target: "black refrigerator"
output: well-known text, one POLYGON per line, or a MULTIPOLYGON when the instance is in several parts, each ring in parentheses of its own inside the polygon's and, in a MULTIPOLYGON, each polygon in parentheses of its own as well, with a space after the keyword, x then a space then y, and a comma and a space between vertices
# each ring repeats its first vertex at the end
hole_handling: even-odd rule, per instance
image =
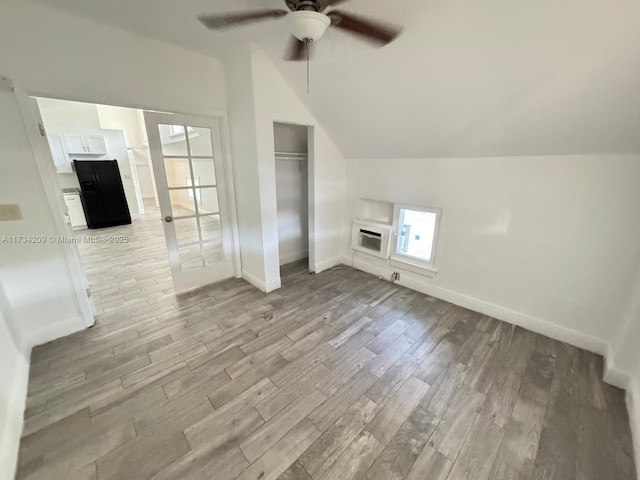
POLYGON ((116 160, 102 160, 96 161, 74 160, 74 164, 80 186, 80 196, 88 227, 92 229, 131 224, 131 219, 117 162, 116 160))

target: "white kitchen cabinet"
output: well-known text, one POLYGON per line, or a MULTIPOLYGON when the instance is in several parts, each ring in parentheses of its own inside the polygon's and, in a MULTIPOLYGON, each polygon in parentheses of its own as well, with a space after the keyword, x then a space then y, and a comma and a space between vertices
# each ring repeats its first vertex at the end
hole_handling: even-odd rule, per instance
POLYGON ((69 134, 65 134, 68 153, 71 155, 102 155, 107 154, 106 143, 104 137, 105 136, 92 134, 93 135, 69 134))
POLYGON ((67 145, 67 149, 69 154, 86 154, 86 147, 83 135, 71 134, 65 134, 66 143, 67 145))
POLYGON ((58 173, 72 173, 72 166, 64 144, 62 135, 58 134, 47 134, 47 138, 50 148, 55 166, 58 173))
POLYGON ((84 212, 79 194, 64 194, 64 200, 67 207, 68 213, 71 223, 72 228, 79 229, 86 228, 87 224, 84 212))

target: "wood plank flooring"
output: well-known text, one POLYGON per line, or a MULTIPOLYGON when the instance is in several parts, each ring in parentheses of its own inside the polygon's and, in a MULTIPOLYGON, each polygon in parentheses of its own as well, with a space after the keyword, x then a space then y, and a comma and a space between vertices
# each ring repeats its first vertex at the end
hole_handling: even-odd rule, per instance
POLYGON ((24 433, 20 450, 18 479, 45 479, 386 480, 571 480, 630 480, 636 477, 623 392, 602 382, 602 359, 595 355, 345 267, 310 276, 302 262, 283 267, 283 288, 267 295, 236 278, 180 297, 173 294, 158 216, 151 214, 129 226, 108 231, 131 236, 128 245, 82 245, 99 312, 94 328, 34 349, 24 433))

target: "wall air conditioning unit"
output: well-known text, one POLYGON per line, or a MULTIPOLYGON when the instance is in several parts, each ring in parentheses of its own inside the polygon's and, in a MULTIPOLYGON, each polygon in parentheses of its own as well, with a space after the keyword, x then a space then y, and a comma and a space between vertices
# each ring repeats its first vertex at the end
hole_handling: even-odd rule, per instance
POLYGON ((353 224, 352 235, 352 241, 351 248, 357 251, 385 259, 389 258, 391 230, 391 226, 372 222, 368 222, 359 220, 355 220, 353 224))

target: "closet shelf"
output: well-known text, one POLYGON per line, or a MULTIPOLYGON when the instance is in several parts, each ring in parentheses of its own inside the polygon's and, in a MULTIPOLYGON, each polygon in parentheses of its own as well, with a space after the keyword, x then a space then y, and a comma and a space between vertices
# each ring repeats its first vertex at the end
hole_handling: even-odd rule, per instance
POLYGON ((275 158, 279 160, 306 160, 308 156, 306 153, 286 152, 275 152, 275 158))

